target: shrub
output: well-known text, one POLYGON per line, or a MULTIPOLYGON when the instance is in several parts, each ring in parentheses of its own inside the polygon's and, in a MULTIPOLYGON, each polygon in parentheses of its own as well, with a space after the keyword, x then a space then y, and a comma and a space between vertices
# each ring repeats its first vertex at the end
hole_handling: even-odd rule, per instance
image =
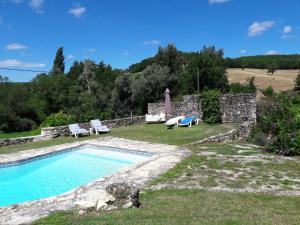
POLYGON ((23 131, 28 131, 33 130, 37 126, 35 122, 33 120, 26 118, 16 118, 15 121, 14 127, 14 131, 20 132, 23 131))
POLYGON ((208 91, 202 92, 201 96, 203 113, 203 119, 205 123, 212 124, 221 123, 220 101, 220 92, 217 90, 210 90, 208 91))
POLYGON ((253 77, 247 79, 247 83, 245 84, 238 83, 234 83, 230 84, 229 88, 229 92, 232 93, 256 93, 257 89, 256 85, 255 84, 255 78, 253 77))
POLYGON ((269 97, 273 96, 275 92, 274 91, 273 87, 271 86, 266 87, 268 88, 262 89, 260 90, 265 97, 269 97))
POLYGON ((296 115, 295 111, 293 109, 293 102, 289 95, 282 93, 266 100, 265 102, 258 107, 258 125, 257 129, 260 129, 264 134, 268 136, 269 143, 267 148, 271 151, 278 154, 285 155, 300 155, 300 137, 299 132, 300 126, 300 122, 296 115))
POLYGON ((75 116, 66 114, 61 111, 60 112, 53 114, 47 117, 43 123, 42 122, 41 127, 51 127, 67 125, 75 122, 76 121, 75 116))
POLYGON ((295 85, 294 90, 300 92, 300 73, 299 73, 295 81, 295 85))
POLYGON ((255 127, 256 128, 253 128, 251 132, 249 137, 248 138, 248 142, 250 142, 256 145, 266 147, 268 145, 269 141, 267 135, 262 132, 259 128, 255 127))
POLYGON ((87 122, 94 119, 106 120, 111 118, 113 113, 114 112, 110 109, 107 110, 103 112, 99 112, 89 111, 82 113, 77 117, 77 121, 81 123, 87 122))

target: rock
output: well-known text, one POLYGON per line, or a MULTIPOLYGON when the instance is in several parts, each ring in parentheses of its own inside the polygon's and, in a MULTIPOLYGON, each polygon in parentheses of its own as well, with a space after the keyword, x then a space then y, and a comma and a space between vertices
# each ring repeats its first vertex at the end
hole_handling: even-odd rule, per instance
POLYGON ((139 207, 140 204, 139 199, 139 190, 138 188, 134 188, 131 193, 130 195, 130 199, 132 203, 133 206, 135 207, 139 207))
POLYGON ((80 200, 82 201, 77 201, 75 204, 79 209, 84 210, 89 210, 95 208, 95 202, 91 201, 90 201, 80 200))
POLYGON ((130 185, 126 183, 114 183, 112 184, 111 184, 106 187, 106 191, 115 197, 118 204, 119 205, 123 205, 129 203, 127 202, 131 202, 132 206, 137 207, 139 207, 140 203, 139 202, 139 189, 136 187, 132 185, 130 185))
POLYGON ((102 209, 106 211, 117 210, 118 208, 118 207, 113 205, 108 205, 102 209))
POLYGON ((122 208, 127 209, 132 207, 133 205, 133 203, 131 201, 122 206, 122 208))
POLYGON ((78 214, 81 215, 82 215, 86 214, 86 210, 81 210, 83 209, 79 210, 78 214))
POLYGON ((109 205, 107 203, 102 201, 98 201, 96 208, 96 211, 101 211, 99 210, 104 209, 109 205))

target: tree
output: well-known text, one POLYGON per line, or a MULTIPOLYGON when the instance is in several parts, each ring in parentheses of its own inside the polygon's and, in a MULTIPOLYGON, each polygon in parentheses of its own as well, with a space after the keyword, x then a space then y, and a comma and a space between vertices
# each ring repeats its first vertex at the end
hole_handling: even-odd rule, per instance
POLYGON ((140 113, 146 113, 147 103, 159 101, 159 100, 163 99, 163 95, 166 88, 170 88, 173 94, 172 84, 175 78, 175 75, 170 73, 169 67, 156 64, 152 64, 140 73, 138 78, 134 81, 132 91, 132 97, 133 101, 138 107, 141 110, 140 113))
POLYGON ((273 75, 278 67, 275 63, 273 63, 268 66, 268 70, 267 73, 271 73, 273 75))
POLYGON ((295 81, 295 85, 294 90, 299 92, 300 90, 300 71, 295 81))
POLYGON ((122 75, 117 78, 115 82, 115 86, 112 92, 112 104, 114 111, 115 117, 125 117, 129 116, 134 109, 135 108, 132 101, 132 88, 133 78, 132 76, 122 75))
POLYGON ((82 81, 83 85, 87 90, 89 95, 93 94, 92 93, 92 89, 96 86, 96 80, 95 82, 96 76, 96 66, 94 62, 88 59, 87 59, 84 61, 83 70, 79 77, 79 80, 82 81))
POLYGON ((155 57, 155 62, 160 65, 169 67, 170 71, 171 74, 175 74, 180 72, 182 66, 183 60, 182 56, 181 55, 175 46, 176 45, 170 44, 168 46, 164 48, 160 47, 159 48, 157 55, 155 57))
POLYGON ((65 60, 63 53, 63 47, 61 47, 57 50, 55 58, 53 65, 52 72, 53 75, 64 74, 65 67, 64 58, 65 60))
POLYGON ((183 94, 190 94, 195 93, 199 86, 200 90, 213 89, 226 90, 228 87, 228 80, 226 74, 226 69, 224 57, 224 53, 222 49, 217 50, 214 46, 210 47, 204 47, 201 51, 196 53, 188 63, 184 71, 179 78, 179 84, 183 94))

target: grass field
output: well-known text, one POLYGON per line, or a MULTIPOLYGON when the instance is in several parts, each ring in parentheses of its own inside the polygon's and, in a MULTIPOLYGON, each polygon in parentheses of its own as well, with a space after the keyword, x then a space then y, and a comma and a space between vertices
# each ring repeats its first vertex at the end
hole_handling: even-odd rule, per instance
POLYGON ((270 85, 273 87, 276 92, 288 90, 293 89, 295 80, 300 70, 278 70, 272 75, 267 73, 267 70, 257 69, 228 69, 227 72, 230 83, 236 82, 245 83, 247 79, 253 76, 255 77, 255 82, 257 86, 259 89, 263 89, 269 86, 270 85))
POLYGON ((34 223, 36 225, 129 225, 164 225, 168 224, 177 225, 194 225, 198 224, 213 225, 251 225, 284 224, 293 225, 300 224, 299 208, 300 208, 300 197, 283 197, 253 194, 243 194, 219 192, 210 192, 198 190, 161 190, 159 191, 147 191, 141 195, 141 199, 142 205, 140 209, 134 209, 122 210, 111 212, 95 213, 91 213, 81 216, 74 212, 64 212, 58 213, 34 223))
POLYGON ((30 131, 19 132, 11 133, 0 133, 0 139, 11 138, 25 137, 39 135, 41 134, 41 128, 37 128, 37 129, 30 131))

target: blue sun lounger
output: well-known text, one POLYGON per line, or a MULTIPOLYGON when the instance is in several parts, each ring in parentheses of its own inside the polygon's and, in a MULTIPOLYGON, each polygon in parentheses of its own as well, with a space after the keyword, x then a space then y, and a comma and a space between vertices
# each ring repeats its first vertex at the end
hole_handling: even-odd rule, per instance
POLYGON ((185 126, 192 127, 193 124, 197 124, 199 123, 199 119, 197 117, 193 116, 188 116, 190 117, 187 117, 182 120, 181 121, 178 125, 179 126, 185 126))

